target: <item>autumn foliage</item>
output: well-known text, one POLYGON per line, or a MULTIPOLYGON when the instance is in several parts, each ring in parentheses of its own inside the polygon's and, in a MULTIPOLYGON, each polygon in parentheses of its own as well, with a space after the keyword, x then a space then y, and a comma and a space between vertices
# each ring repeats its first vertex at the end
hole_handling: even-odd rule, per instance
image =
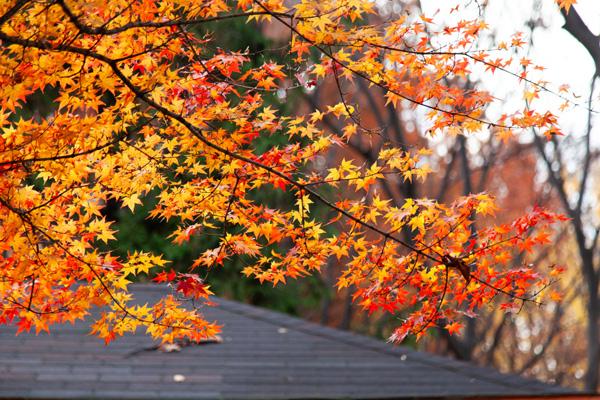
POLYGON ((143 326, 151 336, 167 342, 184 336, 195 340, 216 334, 218 325, 205 319, 187 300, 207 300, 211 292, 204 276, 212 269, 225 267, 231 258, 244 260, 244 275, 275 284, 317 272, 332 257, 346 266, 336 286, 356 286, 355 301, 371 312, 381 310, 402 315, 392 340, 401 341, 408 334, 420 335, 436 325, 458 333, 461 315, 472 315, 496 298, 500 307, 513 312, 547 286, 560 269, 521 265, 513 257, 548 242, 552 224, 564 218, 538 207, 511 223, 493 224, 496 207, 491 194, 473 194, 446 205, 427 199, 406 198, 402 207, 393 206, 378 190, 378 182, 394 176, 402 180, 426 179, 428 150, 382 144, 377 159, 367 164, 346 159, 323 170, 313 167, 317 156, 341 150, 352 137, 378 134, 361 125, 360 112, 340 93, 339 102, 304 115, 284 115, 265 100, 277 91, 304 91, 327 77, 349 84, 361 79, 385 92, 386 101, 394 106, 425 111, 430 135, 470 135, 486 130, 507 140, 533 127, 549 137, 560 133, 554 113, 531 107, 543 86, 529 79, 530 61, 511 59, 511 51, 526 44, 518 33, 492 51, 478 49, 478 38, 487 25, 480 18, 444 24, 426 16, 381 20, 374 2, 359 0, 302 0, 290 5, 279 0, 201 0, 52 0, 1 0, 0 5, 0 323, 16 323, 20 330, 49 330, 52 324, 84 318, 95 306, 104 310, 91 331, 107 341, 143 326), (114 240, 114 228, 102 212, 108 201, 115 201, 134 212, 150 192, 157 192, 158 201, 148 218, 178 223, 170 238, 180 245, 194 236, 218 238, 218 244, 199 255, 186 273, 174 271, 161 255, 137 252, 120 259, 104 249, 114 240), (194 28, 212 22, 226 23, 232 19, 283 25, 289 34, 288 63, 251 66, 251 53, 214 48, 212 36, 194 28), (491 93, 459 84, 474 69, 505 79, 524 91, 525 100, 496 115, 487 106, 500 102, 491 93), (137 305, 127 287, 140 274, 173 287, 174 292, 156 304, 137 305), (286 192, 296 200, 285 207, 272 207, 256 200, 256 192, 267 189, 286 192), (31 95, 54 92, 51 112, 45 115, 24 112, 31 95), (325 114, 343 123, 343 135, 337 136, 319 124, 325 114), (287 144, 259 150, 256 141, 269 136, 285 137, 287 144), (328 208, 328 219, 314 217, 316 206, 328 208), (478 230, 472 223, 479 215, 487 226, 478 230))

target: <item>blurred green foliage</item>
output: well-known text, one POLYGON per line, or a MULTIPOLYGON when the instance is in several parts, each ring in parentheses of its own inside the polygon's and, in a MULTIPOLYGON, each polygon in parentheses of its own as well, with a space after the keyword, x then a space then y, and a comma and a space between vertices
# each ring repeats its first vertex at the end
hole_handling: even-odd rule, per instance
MULTIPOLYGON (((172 243, 168 238, 175 228, 175 222, 167 222, 148 219, 148 212, 157 204, 156 192, 152 192, 144 200, 144 206, 137 207, 134 214, 114 201, 110 203, 105 210, 107 217, 115 221, 115 227, 118 231, 117 240, 109 245, 115 254, 123 256, 136 250, 163 254, 170 261, 173 268, 180 271, 186 271, 197 257, 204 251, 217 245, 218 238, 206 235, 193 236, 189 242, 179 245, 172 243)), ((285 312, 298 315, 301 310, 318 308, 321 300, 328 290, 319 276, 312 276, 274 287, 243 276, 241 271, 245 265, 243 260, 229 258, 223 267, 215 267, 211 271, 197 270, 196 272, 203 276, 216 294, 285 312)), ((286 64, 286 50, 264 36, 257 25, 240 20, 233 20, 226 23, 217 23, 204 25, 196 33, 200 35, 209 35, 213 40, 204 51, 207 55, 221 48, 236 51, 248 51, 251 60, 248 66, 258 66, 271 61, 286 64)), ((264 186, 251 193, 257 202, 272 207, 285 207, 294 203, 294 198, 286 193, 268 186, 264 186)), ((275 94, 265 94, 265 103, 272 105, 284 114, 290 113, 298 99, 291 95, 281 99, 275 94)), ((258 137, 253 144, 260 153, 274 146, 286 145, 284 134, 258 137)))

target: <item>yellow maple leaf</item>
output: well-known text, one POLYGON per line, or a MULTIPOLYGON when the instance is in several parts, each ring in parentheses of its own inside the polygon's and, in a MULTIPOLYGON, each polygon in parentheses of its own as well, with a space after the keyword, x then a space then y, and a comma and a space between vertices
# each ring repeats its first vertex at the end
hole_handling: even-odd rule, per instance
POLYGON ((564 8, 567 13, 568 13, 571 7, 577 3, 577 0, 556 0, 560 8, 564 8))

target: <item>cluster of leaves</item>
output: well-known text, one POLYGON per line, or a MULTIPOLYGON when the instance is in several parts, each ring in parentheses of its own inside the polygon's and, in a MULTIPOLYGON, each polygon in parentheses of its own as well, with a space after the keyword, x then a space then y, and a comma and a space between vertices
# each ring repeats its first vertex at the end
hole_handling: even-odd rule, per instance
MULTIPOLYGON (((442 322, 453 332, 460 328, 452 321, 461 312, 472 313, 498 295, 506 296, 505 309, 515 309, 548 283, 531 269, 512 265, 511 248, 526 250, 546 242, 550 225, 563 217, 538 208, 513 223, 473 232, 470 217, 474 214, 491 215, 494 201, 487 194, 470 195, 446 206, 426 199, 407 199, 400 208, 379 197, 369 204, 361 199, 377 190, 377 182, 393 175, 405 180, 424 179, 429 172, 422 159, 425 153, 384 146, 375 162, 364 166, 346 160, 322 173, 311 162, 357 135, 367 135, 353 106, 344 101, 306 115, 286 116, 264 101, 270 92, 314 85, 327 74, 348 82, 359 78, 385 90, 388 103, 426 107, 432 132, 469 133, 487 129, 511 134, 535 127, 549 135, 560 133, 553 113, 531 109, 529 105, 487 120, 485 107, 496 100, 487 92, 463 89, 448 82, 466 75, 474 64, 508 72, 509 60, 492 60, 485 51, 471 50, 485 24, 477 19, 438 29, 429 18, 411 21, 405 18, 370 25, 366 17, 377 14, 374 3, 357 0, 305 0, 289 7, 279 0, 202 1, 94 0, 16 1, 0 3, 0 265, 0 323, 16 322, 22 330, 48 330, 49 325, 85 317, 94 306, 104 308, 92 331, 107 341, 143 326, 151 336, 168 342, 184 336, 194 340, 214 335, 219 326, 204 319, 197 308, 186 306, 185 298, 208 300, 210 289, 201 276, 235 258, 245 264, 243 274, 275 284, 316 272, 333 256, 347 264, 338 286, 356 285, 356 297, 367 308, 394 312, 410 305, 412 311, 391 339, 400 341, 409 333, 420 334, 442 322), (109 200, 135 211, 149 192, 158 192, 150 217, 177 225, 170 237, 177 245, 195 236, 215 238, 215 245, 198 256, 187 273, 171 271, 163 257, 141 252, 118 258, 98 246, 114 239, 114 231, 101 212, 109 200), (210 36, 195 34, 189 27, 240 18, 278 23, 290 32, 289 53, 294 56, 293 66, 269 62, 253 67, 244 51, 209 50, 210 36), (132 278, 146 273, 159 282, 168 282, 177 292, 152 305, 138 305, 127 290, 132 278), (32 94, 55 89, 54 111, 48 116, 17 117, 32 94), (255 193, 265 187, 285 192, 296 201, 276 209, 256 200, 255 193), (324 131, 318 122, 326 115, 345 123, 342 138, 324 131), (258 148, 257 137, 284 137, 286 145, 258 148), (328 221, 315 218, 314 203, 330 208, 332 216, 328 221), (329 199, 326 188, 334 188, 341 198, 329 199), (412 232, 412 241, 400 239, 399 231, 412 232)), ((524 45, 516 35, 512 47, 524 45)))

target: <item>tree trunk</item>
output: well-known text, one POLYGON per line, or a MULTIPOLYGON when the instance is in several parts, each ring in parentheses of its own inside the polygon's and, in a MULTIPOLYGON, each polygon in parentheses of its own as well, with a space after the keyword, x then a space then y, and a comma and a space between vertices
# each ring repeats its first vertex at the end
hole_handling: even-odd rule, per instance
POLYGON ((345 330, 349 330, 351 324, 353 313, 353 308, 352 297, 354 292, 354 288, 352 287, 348 289, 347 294, 345 300, 343 315, 342 319, 340 323, 339 328, 345 330))
MULTIPOLYGON (((586 279, 588 293, 587 316, 587 369, 585 377, 585 390, 591 392, 596 392, 598 386, 600 355, 600 341, 598 325, 599 319, 599 306, 598 285, 597 278, 594 273, 594 276, 587 276, 586 279)), ((582 260, 584 264, 584 269, 588 271, 593 269, 593 254, 589 251, 582 260)))

